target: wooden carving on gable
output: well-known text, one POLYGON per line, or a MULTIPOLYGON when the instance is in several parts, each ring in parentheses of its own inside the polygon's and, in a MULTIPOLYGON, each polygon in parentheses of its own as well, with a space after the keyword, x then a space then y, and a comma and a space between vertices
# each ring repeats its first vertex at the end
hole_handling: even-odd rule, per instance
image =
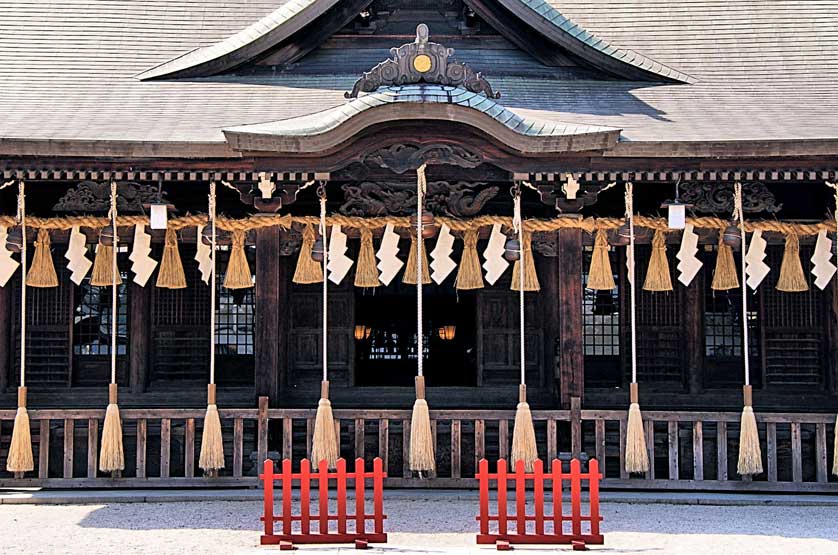
MULTIPOLYGON (((53 211, 60 212, 83 213, 92 214, 108 212, 110 205, 110 182, 82 181, 74 188, 68 190, 53 207, 53 211)), ((117 182, 117 208, 120 213, 144 213, 143 205, 165 200, 165 192, 161 192, 155 185, 135 182, 117 182)))
POLYGON ((357 98, 360 92, 372 92, 384 86, 424 83, 454 86, 459 86, 473 92, 483 94, 489 98, 500 99, 500 93, 495 92, 482 75, 464 64, 450 59, 455 49, 445 47, 439 44, 428 41, 429 31, 427 25, 421 23, 417 28, 415 41, 390 50, 392 58, 380 63, 362 76, 355 84, 351 92, 344 93, 346 98, 357 98))

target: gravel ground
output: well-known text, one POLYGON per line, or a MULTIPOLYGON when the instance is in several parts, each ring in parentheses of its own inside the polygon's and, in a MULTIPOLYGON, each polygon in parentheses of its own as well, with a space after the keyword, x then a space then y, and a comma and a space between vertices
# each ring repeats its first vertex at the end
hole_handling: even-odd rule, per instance
MULTIPOLYGON (((124 554, 147 553, 157 555, 195 553, 252 554, 277 552, 277 547, 258 547, 260 502, 207 501, 203 502, 84 505, 0 505, 0 553, 41 554, 124 554)), ((838 554, 838 510, 833 507, 797 507, 753 506, 739 507, 627 504, 606 504, 602 506, 606 545, 592 547, 592 551, 620 553, 701 554, 838 554)), ((474 501, 454 497, 429 499, 419 496, 387 499, 385 505, 390 543, 372 551, 381 553, 488 554, 496 552, 492 546, 477 547, 474 543, 476 527, 474 501)), ((354 553, 355 549, 320 546, 303 546, 299 552, 324 553, 354 553)), ((518 548, 518 552, 545 553, 555 549, 546 547, 518 548)), ((570 551, 565 545, 559 550, 570 551)))

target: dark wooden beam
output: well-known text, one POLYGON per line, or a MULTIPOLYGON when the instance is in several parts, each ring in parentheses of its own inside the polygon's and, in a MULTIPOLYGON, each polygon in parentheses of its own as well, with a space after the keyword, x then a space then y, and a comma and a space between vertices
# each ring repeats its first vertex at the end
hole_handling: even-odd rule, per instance
POLYGON ((150 351, 151 353, 151 327, 150 323, 151 317, 151 302, 153 282, 148 282, 144 288, 132 281, 129 286, 129 323, 130 337, 129 360, 129 385, 131 393, 135 394, 144 392, 148 384, 150 351))
POLYGON ((11 335, 10 325, 11 321, 12 301, 12 281, 10 280, 5 287, 0 287, 0 393, 4 392, 8 385, 10 369, 9 367, 10 359, 11 335))
POLYGON ((285 306, 280 300, 282 287, 280 267, 282 263, 280 257, 280 241, 281 231, 279 227, 267 227, 256 230, 256 258, 255 335, 254 339, 255 349, 255 388, 256 396, 268 396, 273 407, 278 405, 280 386, 279 376, 283 366, 281 353, 286 350, 285 342, 280 336, 281 323, 288 316, 281 313, 285 306))
POLYGON ((703 297, 705 272, 701 272, 693 281, 689 287, 685 288, 684 295, 684 343, 685 365, 687 384, 687 391, 694 394, 700 393, 703 389, 704 333, 703 325, 704 317, 703 313, 704 307, 703 297))
MULTIPOLYGON (((557 383, 560 378, 556 371, 556 342, 559 337, 559 302, 542 302, 543 342, 542 372, 544 380, 543 384, 550 391, 557 394, 557 383)), ((558 277, 559 273, 557 257, 539 256, 535 258, 541 289, 538 294, 541 299, 558 299, 558 277)))
POLYGON ((584 388, 583 320, 582 305, 582 231, 578 229, 561 229, 558 234, 559 271, 558 276, 558 294, 555 301, 558 305, 559 319, 560 387, 562 408, 570 408, 571 397, 583 398, 584 388))

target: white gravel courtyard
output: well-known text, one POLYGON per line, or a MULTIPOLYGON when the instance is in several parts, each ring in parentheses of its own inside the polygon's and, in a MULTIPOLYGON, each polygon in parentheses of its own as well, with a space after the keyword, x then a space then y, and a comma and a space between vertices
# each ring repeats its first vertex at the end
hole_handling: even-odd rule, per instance
MULTIPOLYGON (((261 503, 256 499, 249 501, 217 501, 150 503, 117 503, 82 505, 0 505, 0 552, 27 554, 149 554, 160 555, 189 553, 250 554, 278 552, 278 547, 259 547, 261 503)), ((606 545, 591 547, 592 552, 631 554, 798 554, 838 554, 838 506, 731 506, 605 503, 602 507, 606 545)), ((475 546, 476 500, 455 494, 399 494, 384 501, 390 544, 370 549, 370 553, 490 554, 496 552, 493 546, 475 546)), ((353 547, 302 546, 298 553, 354 553, 353 547)), ((556 549, 545 547, 517 548, 518 552, 545 553, 556 549)), ((558 550, 570 552, 570 546, 561 546, 558 550)))

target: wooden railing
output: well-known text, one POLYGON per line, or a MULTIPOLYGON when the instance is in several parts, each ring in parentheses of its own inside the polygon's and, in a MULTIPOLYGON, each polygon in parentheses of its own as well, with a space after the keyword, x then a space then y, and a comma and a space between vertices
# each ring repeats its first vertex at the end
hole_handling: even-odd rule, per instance
MULTIPOLYGON (((573 399, 571 410, 533 410, 533 415, 540 452, 543 459, 596 458, 604 477, 603 488, 838 492, 838 481, 829 474, 834 423, 834 414, 757 413, 762 443, 765 472, 751 480, 736 475, 739 412, 644 412, 644 419, 652 469, 644 476, 627 476, 621 463, 625 447, 626 411, 582 410, 578 399, 573 399)), ((261 398, 257 409, 220 409, 227 465, 217 478, 205 478, 198 467, 203 409, 122 409, 127 467, 120 478, 113 478, 98 471, 98 447, 104 410, 30 410, 36 469, 20 479, 0 469, 0 487, 21 486, 72 487, 148 487, 229 486, 258 487, 257 465, 267 457, 300 459, 309 457, 315 409, 269 409, 267 399, 261 398)), ((432 428, 436 443, 438 466, 436 473, 419 479, 406 468, 411 411, 335 409, 334 413, 340 424, 341 454, 345 459, 382 457, 389 487, 476 487, 475 473, 479 459, 496 460, 509 457, 514 410, 431 410, 432 428)), ((0 410, 0 467, 4 466, 15 410, 0 410)))

